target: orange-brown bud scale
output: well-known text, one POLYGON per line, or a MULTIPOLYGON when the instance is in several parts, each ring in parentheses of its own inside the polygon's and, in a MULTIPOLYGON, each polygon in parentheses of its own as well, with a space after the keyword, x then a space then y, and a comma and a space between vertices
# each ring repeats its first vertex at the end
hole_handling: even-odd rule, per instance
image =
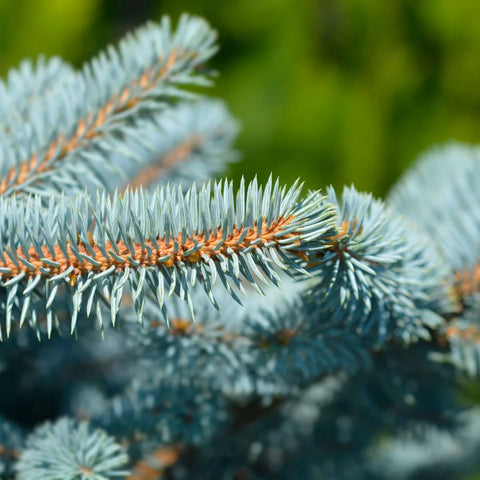
POLYGON ((2 444, 0 444, 0 457, 2 456, 11 458, 16 459, 18 459, 20 455, 20 452, 16 450, 9 449, 2 444))
POLYGON ((473 343, 480 343, 480 330, 476 326, 470 325, 471 326, 461 328, 457 326, 453 325, 446 329, 445 333, 448 340, 451 340, 456 338, 470 341, 473 343))
POLYGON ((468 271, 460 272, 455 275, 456 285, 456 290, 457 294, 460 298, 464 298, 472 295, 480 290, 480 264, 475 267, 473 271, 468 271))
MULTIPOLYGON (((327 237, 326 238, 329 242, 326 247, 326 251, 335 252, 338 258, 342 258, 344 252, 348 250, 348 245, 340 246, 342 239, 347 235, 350 225, 351 221, 344 221, 340 226, 338 235, 327 237)), ((320 264, 325 253, 321 252, 311 256, 311 258, 306 260, 307 262, 307 268, 312 268, 320 264)), ((357 218, 353 218, 353 229, 355 229, 357 224, 357 218)), ((362 231, 363 227, 361 227, 358 232, 359 235, 362 231)))
MULTIPOLYGON (((351 221, 344 221, 340 226, 339 232, 336 236, 327 237, 328 240, 331 240, 331 250, 337 250, 342 251, 346 248, 340 249, 339 250, 339 246, 343 238, 347 235, 350 225, 351 221)), ((353 218, 353 224, 352 229, 355 230, 357 223, 357 218, 353 218)), ((362 231, 363 227, 361 227, 358 232, 359 235, 362 231)))
POLYGON ((169 331, 172 335, 183 336, 188 334, 199 327, 198 323, 194 325, 192 321, 184 318, 175 318, 170 320, 170 326, 169 331))
POLYGON ((127 480, 157 480, 163 477, 164 470, 177 462, 180 458, 182 451, 182 447, 178 445, 172 445, 170 446, 165 446, 157 448, 149 458, 139 461, 134 466, 134 473, 129 476, 127 480))

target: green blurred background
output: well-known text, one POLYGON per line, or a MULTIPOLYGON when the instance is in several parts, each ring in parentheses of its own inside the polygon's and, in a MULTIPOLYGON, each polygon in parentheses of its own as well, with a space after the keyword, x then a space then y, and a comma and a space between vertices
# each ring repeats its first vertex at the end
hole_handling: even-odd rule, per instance
POLYGON ((229 171, 236 177, 243 173, 250 179, 257 172, 263 181, 271 170, 285 181, 301 176, 311 188, 354 183, 358 188, 382 195, 418 153, 432 145, 452 139, 477 142, 480 116, 480 28, 480 2, 469 0, 184 0, 0 0, 0 71, 2 75, 24 57, 41 53, 58 54, 78 66, 107 43, 115 41, 131 28, 167 12, 175 18, 183 11, 204 15, 219 31, 221 50, 212 65, 220 72, 216 86, 210 93, 224 98, 244 126, 237 144, 244 160, 229 171))

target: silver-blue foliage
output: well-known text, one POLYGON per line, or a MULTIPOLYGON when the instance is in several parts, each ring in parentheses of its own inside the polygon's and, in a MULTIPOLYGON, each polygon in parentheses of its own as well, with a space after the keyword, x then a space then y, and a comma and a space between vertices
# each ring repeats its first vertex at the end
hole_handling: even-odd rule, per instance
POLYGON ((128 461, 124 448, 102 430, 94 429, 84 422, 78 424, 71 419, 63 418, 53 423, 47 423, 39 427, 27 438, 26 445, 16 466, 18 480, 118 480, 127 477, 129 471, 125 468, 128 461))
POLYGON ((391 337, 397 337, 407 341, 430 337, 428 329, 441 323, 441 315, 452 310, 454 306, 450 289, 452 273, 443 264, 442 259, 424 236, 390 211, 383 203, 350 187, 344 189, 341 199, 337 198, 335 191, 330 188, 328 200, 335 205, 338 211, 337 222, 339 233, 331 239, 331 246, 319 255, 314 268, 319 281, 312 291, 323 307, 335 318, 349 321, 353 330, 361 335, 374 334, 380 343, 391 337))
POLYGON ((472 268, 477 265, 480 255, 480 238, 478 234, 480 226, 480 215, 478 207, 480 200, 480 147, 456 143, 450 143, 430 150, 421 156, 413 167, 403 175, 390 192, 387 201, 394 211, 402 215, 408 220, 415 223, 430 239, 431 243, 437 245, 447 262, 457 272, 472 268))
POLYGON ((452 431, 446 431, 433 426, 420 431, 406 430, 399 435, 384 442, 375 452, 372 448, 372 470, 381 478, 386 478, 394 480, 407 480, 411 478, 467 478, 477 470, 477 459, 480 453, 480 442, 478 436, 480 425, 480 413, 477 408, 460 413, 459 418, 460 425, 452 431))
MULTIPOLYGON (((171 323, 167 325, 159 320, 162 316, 161 311, 155 303, 147 301, 145 307, 145 328, 141 331, 134 323, 137 317, 132 310, 122 315, 130 320, 125 333, 130 354, 133 358, 140 353, 141 363, 148 375, 172 383, 194 385, 220 392, 232 401, 238 402, 260 396, 266 403, 273 397, 294 395, 303 387, 324 376, 345 371, 352 372, 369 363, 368 344, 363 345, 360 338, 351 332, 344 324, 332 321, 329 315, 321 312, 308 296, 301 293, 291 295, 282 299, 269 289, 263 302, 255 306, 255 299, 247 298, 243 307, 226 297, 226 293, 218 292, 222 311, 218 312, 198 290, 193 292, 192 299, 195 306, 197 321, 193 321, 186 305, 178 301, 170 301, 171 323), (155 365, 162 365, 162 369, 156 369, 155 365)), ((284 279, 282 283, 285 290, 293 290, 291 281, 284 279)))
POLYGON ((187 84, 206 84, 205 76, 196 73, 201 66, 216 50, 216 34, 203 19, 184 15, 180 20, 177 29, 173 32, 169 19, 165 16, 160 25, 152 23, 127 36, 116 48, 112 46, 108 48, 76 74, 65 77, 65 81, 57 84, 38 101, 31 104, 26 114, 28 122, 21 118, 10 127, 12 131, 7 142, 2 142, 0 152, 0 175, 7 183, 0 188, 4 195, 20 192, 49 194, 70 187, 78 186, 78 175, 89 175, 93 179, 102 179, 102 168, 98 169, 109 157, 112 152, 128 156, 132 154, 126 139, 133 140, 138 133, 138 128, 134 128, 139 121, 146 121, 152 114, 169 105, 172 100, 189 95, 180 88, 187 84), (30 166, 26 169, 22 167, 26 164, 30 166))
POLYGON ((463 371, 472 375, 478 375, 480 360, 480 352, 478 278, 478 269, 480 257, 480 211, 478 207, 480 203, 480 147, 453 143, 449 143, 421 155, 416 164, 397 182, 388 198, 388 202, 394 210, 402 215, 424 233, 441 254, 444 262, 450 266, 455 297, 460 304, 453 319, 442 330, 450 347, 448 355, 436 355, 437 359, 451 361, 463 371))
MULTIPOLYGON (((175 184, 181 183, 184 188, 190 187, 194 182, 201 183, 221 173, 229 163, 236 160, 237 155, 232 150, 232 144, 238 130, 237 124, 222 101, 209 99, 195 101, 186 101, 153 115, 151 120, 140 123, 134 135, 134 140, 126 147, 132 151, 132 155, 126 156, 119 153, 105 168, 111 167, 112 173, 106 179, 106 188, 112 191, 118 187, 143 187, 152 190, 158 185, 175 184)), ((93 189, 96 185, 92 184, 93 189)))
POLYGON ((289 189, 269 179, 264 189, 254 180, 248 186, 242 181, 236 193, 229 182, 207 183, 198 189, 195 185, 185 193, 178 187, 165 186, 149 196, 141 190, 126 192, 123 196, 99 194, 94 201, 85 194, 70 200, 65 197, 51 197, 47 207, 43 208, 41 198, 0 198, 0 220, 5 229, 0 237, 0 273, 6 292, 3 302, 7 335, 16 320, 21 327, 27 317, 33 326, 37 325, 38 310, 32 301, 41 288, 49 335, 56 321, 55 299, 66 287, 71 303, 71 329, 75 331, 77 316, 83 307, 88 315, 93 312, 102 326, 101 300, 110 303, 110 320, 115 323, 125 287, 130 288, 138 319, 142 320, 146 290, 153 293, 166 318, 165 299, 174 294, 188 303, 193 314, 189 290, 198 283, 203 286, 212 303, 218 305, 211 288, 218 280, 233 298, 240 302, 238 294, 246 291, 241 281, 245 281, 261 292, 261 284, 279 284, 278 269, 306 273, 304 255, 317 253, 324 248, 325 240, 333 233, 333 210, 317 192, 300 199, 301 188, 297 182, 289 189))
POLYGON ((9 70, 5 81, 0 81, 0 132, 2 143, 8 139, 8 135, 12 134, 19 122, 29 121, 29 112, 33 104, 41 100, 45 93, 53 89, 59 84, 67 81, 73 72, 73 68, 58 57, 47 58, 40 55, 35 61, 29 59, 22 61, 18 68, 9 70))
POLYGON ((214 391, 196 388, 192 385, 173 385, 168 381, 163 382, 151 375, 139 380, 135 380, 122 396, 114 397, 106 408, 93 418, 93 422, 99 424, 128 446, 131 456, 137 458, 159 446, 168 445, 181 445, 185 447, 202 444, 209 441, 230 425, 227 402, 214 391))

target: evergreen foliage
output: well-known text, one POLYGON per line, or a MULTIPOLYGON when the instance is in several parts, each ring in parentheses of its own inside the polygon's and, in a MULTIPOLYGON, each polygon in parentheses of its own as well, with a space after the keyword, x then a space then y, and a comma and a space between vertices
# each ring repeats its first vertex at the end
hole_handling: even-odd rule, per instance
POLYGON ((117 479, 124 478, 128 471, 122 470, 128 458, 120 445, 116 444, 113 439, 100 430, 91 431, 86 423, 77 425, 71 419, 60 419, 54 425, 46 423, 34 431, 29 437, 17 465, 18 479, 31 480, 37 479, 92 480, 117 479))
POLYGON ((211 74, 204 64, 216 50, 215 33, 203 19, 183 15, 174 30, 167 18, 139 29, 77 71, 57 59, 25 62, 0 85, 0 278, 0 378, 3 386, 0 402, 0 478, 68 480, 230 478, 386 479, 443 478, 434 444, 443 452, 442 465, 455 479, 478 468, 478 433, 464 424, 478 421, 478 411, 460 400, 461 383, 467 374, 476 382, 480 365, 479 297, 480 217, 478 205, 480 158, 476 147, 453 144, 431 151, 396 184, 385 203, 350 186, 339 195, 335 190, 303 192, 299 181, 288 187, 271 177, 266 183, 212 179, 237 157, 231 146, 238 126, 220 101, 200 99, 188 87, 209 85, 211 74))

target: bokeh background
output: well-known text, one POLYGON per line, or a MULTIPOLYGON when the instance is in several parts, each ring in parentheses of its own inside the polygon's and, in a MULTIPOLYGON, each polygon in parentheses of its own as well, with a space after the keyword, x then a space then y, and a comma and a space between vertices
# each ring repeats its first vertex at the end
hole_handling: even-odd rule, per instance
POLYGON ((301 176, 311 188, 354 183, 358 188, 382 195, 419 153, 430 146, 452 139, 476 143, 480 137, 480 28, 480 2, 469 0, 157 0, 0 0, 0 71, 3 75, 23 58, 41 53, 60 55, 78 67, 105 45, 115 41, 131 28, 167 13, 176 18, 183 11, 203 15, 218 29, 221 49, 212 65, 221 73, 209 94, 224 98, 243 126, 237 145, 243 161, 229 169, 230 176, 251 178, 256 172, 263 181, 271 171, 285 182, 301 176))

